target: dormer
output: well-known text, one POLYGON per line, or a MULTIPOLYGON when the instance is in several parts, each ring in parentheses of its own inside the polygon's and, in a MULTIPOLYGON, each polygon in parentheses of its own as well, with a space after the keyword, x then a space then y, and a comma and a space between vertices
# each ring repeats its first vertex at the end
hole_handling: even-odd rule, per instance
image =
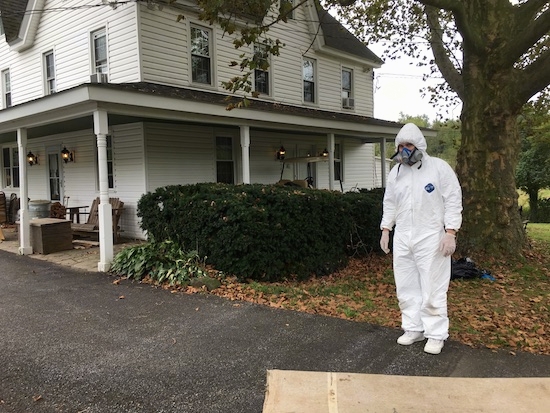
POLYGON ((0 3, 0 13, 7 43, 9 44, 12 51, 21 52, 33 45, 35 37, 41 17, 45 2, 45 0, 5 0, 0 3))

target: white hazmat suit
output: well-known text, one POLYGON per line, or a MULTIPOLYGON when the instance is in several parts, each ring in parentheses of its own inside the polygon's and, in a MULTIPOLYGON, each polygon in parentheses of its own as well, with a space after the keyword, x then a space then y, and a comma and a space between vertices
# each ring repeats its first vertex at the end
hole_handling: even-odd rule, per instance
POLYGON ((458 231, 462 221, 462 195, 459 182, 453 169, 443 160, 430 156, 426 153, 427 143, 421 131, 416 125, 409 123, 402 128, 396 137, 396 148, 406 143, 413 144, 417 150, 422 152, 422 158, 412 165, 406 164, 395 165, 389 173, 384 197, 381 230, 395 228, 393 242, 393 264, 397 296, 402 316, 402 330, 413 332, 424 332, 424 337, 437 340, 444 340, 448 338, 449 322, 447 312, 447 294, 451 272, 451 260, 450 253, 444 254, 440 247, 446 230, 458 231))

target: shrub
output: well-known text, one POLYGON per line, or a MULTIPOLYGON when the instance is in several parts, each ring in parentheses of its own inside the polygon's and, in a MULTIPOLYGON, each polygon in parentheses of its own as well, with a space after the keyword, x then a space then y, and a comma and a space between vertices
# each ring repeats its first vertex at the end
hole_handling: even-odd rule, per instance
POLYGON ((171 285, 183 285, 195 278, 206 276, 205 263, 201 260, 196 251, 185 252, 181 249, 172 241, 164 241, 159 243, 153 242, 142 245, 126 248, 117 254, 114 259, 110 270, 111 274, 124 275, 131 279, 140 280, 148 276, 154 281, 161 283, 167 282, 171 285))
POLYGON ((371 209, 381 209, 381 203, 370 199, 372 194, 348 194, 303 188, 256 185, 229 185, 208 183, 182 186, 171 186, 159 188, 153 193, 144 194, 138 203, 138 215, 141 219, 141 225, 152 240, 170 240, 185 250, 195 250, 217 269, 237 276, 242 279, 248 278, 269 281, 277 280, 290 276, 303 278, 312 274, 325 275, 345 266, 349 255, 358 252, 356 246, 361 243, 364 250, 371 250, 372 227, 374 220, 378 229, 380 212, 376 211, 373 218, 371 209))

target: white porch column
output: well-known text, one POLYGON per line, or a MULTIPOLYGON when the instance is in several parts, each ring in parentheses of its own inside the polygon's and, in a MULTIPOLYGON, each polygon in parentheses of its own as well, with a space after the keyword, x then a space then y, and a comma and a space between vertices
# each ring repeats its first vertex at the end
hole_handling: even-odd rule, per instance
POLYGON ((20 245, 18 251, 20 255, 28 255, 34 253, 30 242, 30 220, 28 208, 28 191, 27 168, 26 152, 27 138, 27 129, 21 128, 17 130, 19 170, 20 200, 19 232, 20 236, 20 245))
POLYGON ((387 175, 386 166, 386 140, 383 136, 380 141, 381 159, 381 183, 383 188, 387 187, 386 186, 386 179, 387 175))
POLYGON ((249 150, 250 146, 250 126, 241 125, 240 128, 240 141, 242 153, 242 174, 243 184, 250 184, 250 154, 249 150))
POLYGON ((329 153, 329 169, 328 167, 329 173, 329 190, 334 190, 334 158, 335 140, 335 136, 333 133, 329 133, 328 135, 327 133, 327 149, 329 153))
POLYGON ((108 172, 107 161, 107 149, 108 117, 107 112, 102 110, 96 110, 93 115, 94 119, 94 133, 96 133, 98 157, 99 184, 100 202, 98 207, 99 223, 100 260, 98 263, 98 271, 103 272, 108 271, 113 260, 114 256, 113 244, 112 209, 109 200, 108 172))

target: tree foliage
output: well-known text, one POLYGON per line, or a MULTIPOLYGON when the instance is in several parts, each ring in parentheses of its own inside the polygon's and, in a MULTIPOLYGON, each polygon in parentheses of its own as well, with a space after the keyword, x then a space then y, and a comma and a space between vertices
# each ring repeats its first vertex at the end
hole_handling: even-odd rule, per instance
POLYGON ((518 187, 526 192, 529 196, 530 216, 531 221, 537 222, 538 205, 539 201, 538 196, 540 190, 546 188, 550 187, 550 96, 542 95, 539 99, 526 105, 518 119, 519 132, 521 139, 521 152, 518 165, 516 171, 516 176, 518 187))

